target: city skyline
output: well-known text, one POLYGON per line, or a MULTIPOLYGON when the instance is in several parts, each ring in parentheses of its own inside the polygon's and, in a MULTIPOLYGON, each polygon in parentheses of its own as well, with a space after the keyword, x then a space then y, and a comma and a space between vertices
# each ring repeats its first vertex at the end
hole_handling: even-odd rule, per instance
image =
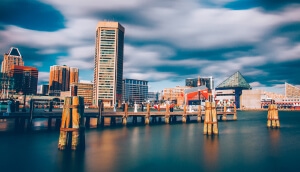
POLYGON ((281 2, 248 0, 244 1, 218 0, 198 2, 194 0, 180 1, 138 1, 132 0, 126 1, 97 1, 89 0, 81 2, 52 0, 30 1, 11 0, 0 2, 1 11, 0 16, 0 50, 2 54, 7 53, 10 47, 17 47, 21 52, 25 66, 32 66, 39 69, 39 82, 47 83, 49 79, 49 67, 53 65, 65 65, 80 68, 80 80, 93 80, 93 73, 95 48, 95 27, 99 21, 116 21, 126 28, 124 51, 124 71, 123 78, 141 79, 149 81, 149 91, 160 91, 164 88, 174 87, 178 85, 183 86, 186 78, 191 78, 213 76, 216 86, 235 72, 240 71, 253 88, 262 88, 271 87, 274 91, 281 89, 283 94, 285 82, 299 86, 300 82, 298 75, 300 62, 300 3, 294 0, 281 2))

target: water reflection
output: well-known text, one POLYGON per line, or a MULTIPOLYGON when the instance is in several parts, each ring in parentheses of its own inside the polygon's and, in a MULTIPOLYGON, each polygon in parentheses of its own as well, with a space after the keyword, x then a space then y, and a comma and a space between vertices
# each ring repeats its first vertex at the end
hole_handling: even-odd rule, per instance
POLYGON ((278 149, 280 137, 280 129, 276 129, 270 128, 268 130, 269 132, 271 151, 273 153, 276 155, 278 155, 279 154, 278 149))
POLYGON ((66 150, 62 151, 58 151, 57 156, 57 163, 56 161, 57 167, 57 171, 65 171, 80 172, 85 171, 84 165, 85 155, 84 151, 79 151, 66 150))
POLYGON ((203 145, 204 157, 204 163, 206 167, 207 170, 208 168, 208 171, 215 171, 218 169, 216 169, 218 165, 219 145, 219 137, 218 135, 214 135, 208 136, 209 135, 204 135, 203 145))

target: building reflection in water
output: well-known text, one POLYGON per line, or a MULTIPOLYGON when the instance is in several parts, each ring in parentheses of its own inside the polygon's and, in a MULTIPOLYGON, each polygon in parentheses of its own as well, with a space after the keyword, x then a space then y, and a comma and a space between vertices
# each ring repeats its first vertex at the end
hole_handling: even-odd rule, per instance
POLYGON ((217 171, 218 163, 219 156, 218 158, 219 152, 219 140, 218 135, 214 135, 208 136, 209 135, 204 135, 203 149, 204 153, 204 163, 206 168, 204 168, 209 170, 207 171, 217 171))
POLYGON ((270 128, 267 130, 269 131, 270 141, 270 150, 273 155, 279 156, 278 147, 279 147, 280 133, 280 129, 276 129, 270 128))

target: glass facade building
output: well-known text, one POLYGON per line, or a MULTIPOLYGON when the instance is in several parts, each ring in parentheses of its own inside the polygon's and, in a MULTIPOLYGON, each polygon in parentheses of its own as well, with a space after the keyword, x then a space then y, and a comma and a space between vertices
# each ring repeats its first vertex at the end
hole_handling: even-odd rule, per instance
POLYGON ((123 102, 127 102, 129 105, 133 105, 134 103, 141 104, 142 102, 146 102, 148 97, 148 81, 131 79, 124 79, 123 82, 123 94, 122 98, 123 102))
POLYGON ((102 100, 105 107, 111 107, 117 102, 121 103, 122 97, 122 86, 123 72, 124 36, 125 28, 117 22, 99 22, 96 29, 95 55, 94 77, 93 100, 93 104, 97 105, 98 100, 102 100))

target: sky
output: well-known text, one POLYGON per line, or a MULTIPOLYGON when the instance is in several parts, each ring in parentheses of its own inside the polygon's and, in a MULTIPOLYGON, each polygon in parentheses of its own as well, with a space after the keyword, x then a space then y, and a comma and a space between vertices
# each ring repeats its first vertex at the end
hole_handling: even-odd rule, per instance
POLYGON ((185 86, 185 78, 213 77, 215 87, 238 70, 253 88, 280 93, 284 93, 284 82, 300 87, 300 0, 162 0, 43 0, 0 0, 0 53, 7 53, 11 47, 17 47, 22 55, 25 66, 37 67, 39 71, 39 84, 48 84, 50 65, 66 65, 72 67, 78 67, 80 71, 79 80, 93 81, 93 75, 96 27, 99 21, 113 21, 118 22, 125 27, 124 63, 123 78, 146 80, 149 81, 149 91, 157 91, 178 86, 185 86))

